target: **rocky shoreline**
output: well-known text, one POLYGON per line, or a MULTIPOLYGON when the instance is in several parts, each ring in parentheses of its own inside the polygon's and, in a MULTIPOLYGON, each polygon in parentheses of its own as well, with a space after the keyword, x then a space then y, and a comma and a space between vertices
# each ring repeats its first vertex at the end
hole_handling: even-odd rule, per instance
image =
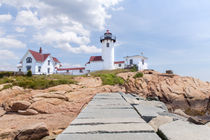
POLYGON ((201 81, 201 80, 190 77, 182 77, 177 75, 171 74, 164 74, 154 71, 144 71, 144 76, 141 78, 133 78, 135 74, 136 73, 129 72, 131 73, 123 73, 117 74, 121 77, 126 80, 125 86, 126 92, 127 93, 134 93, 143 97, 147 99, 158 100, 159 100, 165 103, 170 111, 173 112, 177 109, 181 109, 187 114, 191 116, 196 116, 195 118, 201 119, 205 122, 209 121, 210 105, 210 83, 201 81))
MULTIPOLYGON (((167 74, 163 74, 153 71, 144 71, 144 76, 139 78, 134 78, 135 72, 118 73, 118 76, 122 77, 125 81, 125 85, 121 86, 117 85, 113 86, 109 85, 102 85, 101 79, 96 77, 76 77, 77 84, 61 85, 42 90, 38 90, 24 89, 20 87, 14 87, 0 91, 0 139, 7 140, 20 139, 23 135, 27 136, 31 136, 30 131, 26 131, 24 130, 41 129, 47 129, 44 134, 50 135, 45 140, 52 138, 54 138, 64 130, 79 113, 84 106, 98 93, 111 92, 122 92, 140 96, 143 100, 158 100, 165 103, 169 112, 180 115, 192 122, 198 124, 206 124, 209 120, 210 102, 209 104, 210 90, 210 84, 191 77, 182 77, 177 75, 167 74)), ((41 134, 36 134, 35 137, 40 136, 44 136, 41 134)), ((4 86, 0 86, 1 89, 4 86)))

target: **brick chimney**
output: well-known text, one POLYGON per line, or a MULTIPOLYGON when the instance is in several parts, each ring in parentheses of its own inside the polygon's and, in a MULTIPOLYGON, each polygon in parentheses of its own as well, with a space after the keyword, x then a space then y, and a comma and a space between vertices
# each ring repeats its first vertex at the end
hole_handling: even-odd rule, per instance
POLYGON ((39 53, 42 54, 42 47, 40 47, 39 53))

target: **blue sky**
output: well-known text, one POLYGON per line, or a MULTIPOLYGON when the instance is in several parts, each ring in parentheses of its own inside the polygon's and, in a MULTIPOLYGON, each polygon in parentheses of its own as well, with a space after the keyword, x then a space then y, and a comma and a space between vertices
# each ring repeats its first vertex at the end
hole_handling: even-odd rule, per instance
POLYGON ((177 74, 187 76, 192 76, 206 81, 210 81, 210 8, 210 1, 206 0, 143 0, 70 0, 43 0, 0 0, 0 58, 2 62, 0 65, 0 70, 14 70, 18 62, 28 49, 38 50, 41 45, 45 53, 49 52, 60 60, 64 66, 69 67, 83 66, 88 60, 91 55, 100 55, 101 44, 99 38, 105 31, 108 28, 111 32, 117 36, 117 40, 115 52, 115 60, 121 60, 124 56, 140 54, 142 52, 149 58, 148 63, 150 68, 158 71, 163 72, 167 69, 171 69, 177 74))

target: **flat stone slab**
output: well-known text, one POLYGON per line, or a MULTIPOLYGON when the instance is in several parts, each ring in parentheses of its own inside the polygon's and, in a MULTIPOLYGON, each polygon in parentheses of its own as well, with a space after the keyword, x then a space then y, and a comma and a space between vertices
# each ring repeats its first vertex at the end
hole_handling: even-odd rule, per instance
POLYGON ((78 116, 79 119, 84 118, 131 118, 131 117, 135 118, 139 118, 140 116, 135 112, 127 111, 127 114, 125 110, 117 110, 119 111, 113 110, 107 110, 109 111, 104 112, 106 111, 102 112, 101 110, 101 112, 97 112, 83 113, 81 112, 78 116))
POLYGON ((162 140, 154 133, 123 133, 111 134, 107 133, 109 134, 62 134, 57 137, 56 140, 162 140))
POLYGON ((75 134, 79 133, 83 134, 90 133, 130 133, 134 133, 146 132, 150 133, 154 132, 154 130, 149 124, 145 123, 127 123, 123 124, 119 123, 121 124, 108 124, 90 125, 71 125, 63 131, 63 134, 75 134))
POLYGON ((71 125, 85 125, 89 124, 89 125, 93 124, 91 125, 102 124, 111 124, 115 123, 113 124, 119 123, 117 124, 122 123, 122 124, 125 123, 145 123, 145 121, 141 118, 104 118, 98 119, 99 118, 95 119, 76 119, 73 121, 72 121, 71 125))
POLYGON ((167 139, 172 140, 209 140, 210 138, 210 127, 208 127, 204 125, 196 125, 185 121, 179 120, 166 124, 162 125, 159 127, 159 131, 167 137, 167 139))
POLYGON ((117 100, 109 99, 111 100, 107 99, 105 100, 92 100, 91 103, 90 101, 88 105, 95 105, 96 106, 101 105, 105 106, 106 105, 131 105, 129 104, 126 102, 125 101, 125 100, 120 99, 122 100, 117 100))
POLYGON ((157 117, 159 114, 157 114, 163 112, 167 111, 159 107, 157 107, 151 104, 149 104, 145 102, 142 102, 138 105, 133 106, 135 107, 137 111, 146 122, 148 122, 153 118, 157 117))

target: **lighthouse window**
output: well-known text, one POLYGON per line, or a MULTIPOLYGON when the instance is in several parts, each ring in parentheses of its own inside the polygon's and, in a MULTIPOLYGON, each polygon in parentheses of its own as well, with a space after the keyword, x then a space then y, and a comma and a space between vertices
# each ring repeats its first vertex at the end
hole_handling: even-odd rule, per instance
POLYGON ((109 43, 107 43, 106 46, 109 47, 109 43))
POLYGON ((38 67, 38 72, 41 72, 41 66, 38 67))

